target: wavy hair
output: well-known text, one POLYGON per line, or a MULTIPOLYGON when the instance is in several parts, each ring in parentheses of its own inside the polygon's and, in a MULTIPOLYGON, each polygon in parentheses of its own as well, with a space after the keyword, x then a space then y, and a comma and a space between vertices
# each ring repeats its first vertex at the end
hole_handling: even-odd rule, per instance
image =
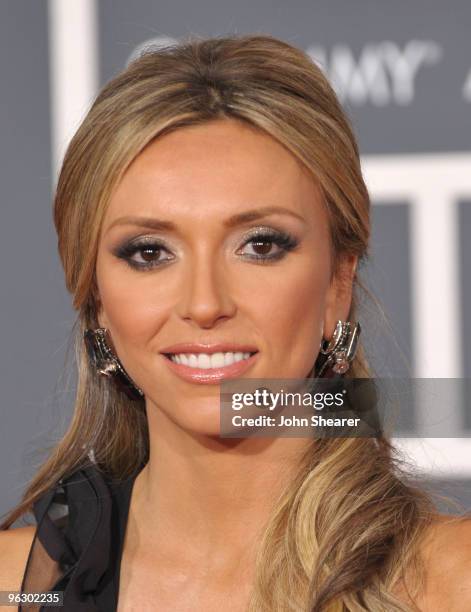
MULTIPOLYGON (((110 197, 130 163, 154 139, 170 131, 222 118, 244 122, 273 136, 310 171, 320 185, 330 224, 333 262, 343 254, 356 254, 361 264, 367 259, 370 230, 370 198, 362 176, 358 147, 348 119, 322 70, 302 50, 266 34, 224 36, 205 39, 192 36, 180 43, 147 50, 104 86, 70 143, 63 162, 54 199, 54 220, 67 289, 72 295, 77 317, 73 328, 78 376, 74 413, 69 426, 27 487, 21 501, 0 526, 3 530, 32 508, 32 503, 59 480, 90 461, 91 452, 97 466, 112 477, 124 478, 136 472, 149 455, 149 438, 144 399, 134 403, 92 370, 84 347, 83 330, 98 327, 95 267, 100 228, 110 197)), ((414 486, 387 436, 375 438, 315 439, 299 466, 297 476, 280 496, 264 532, 258 553, 256 577, 249 609, 258 612, 404 611, 409 609, 393 592, 411 567, 420 585, 419 543, 435 510, 428 494, 414 486)), ((347 377, 372 377, 361 343, 347 377)), ((357 319, 358 291, 364 288, 356 271, 349 320, 357 319)))

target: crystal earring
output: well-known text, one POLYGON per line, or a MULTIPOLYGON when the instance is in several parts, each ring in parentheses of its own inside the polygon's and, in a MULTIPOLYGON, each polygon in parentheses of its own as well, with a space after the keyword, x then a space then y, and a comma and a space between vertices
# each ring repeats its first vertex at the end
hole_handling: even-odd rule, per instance
POLYGON ((95 329, 86 329, 84 332, 84 339, 87 351, 91 364, 99 375, 108 377, 114 379, 120 389, 125 392, 128 397, 133 400, 141 400, 144 395, 143 391, 135 384, 125 370, 119 359, 110 346, 107 340, 107 336, 109 332, 107 328, 97 328, 95 329))
POLYGON ((361 330, 359 321, 353 327, 351 322, 338 320, 331 340, 323 340, 321 343, 319 356, 316 362, 317 370, 316 377, 331 377, 336 375, 343 375, 348 370, 356 352, 358 345, 358 341, 361 330))

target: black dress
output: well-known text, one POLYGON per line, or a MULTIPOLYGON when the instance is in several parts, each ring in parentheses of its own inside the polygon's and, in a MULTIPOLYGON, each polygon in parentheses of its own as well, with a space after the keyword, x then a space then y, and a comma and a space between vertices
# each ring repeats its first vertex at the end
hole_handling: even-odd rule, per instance
POLYGON ((63 591, 63 606, 20 604, 18 611, 111 612, 116 611, 119 588, 119 571, 133 483, 140 470, 126 480, 117 481, 105 477, 95 464, 91 463, 59 481, 56 486, 44 493, 34 504, 33 511, 37 525, 23 578, 21 590, 28 592, 63 591))

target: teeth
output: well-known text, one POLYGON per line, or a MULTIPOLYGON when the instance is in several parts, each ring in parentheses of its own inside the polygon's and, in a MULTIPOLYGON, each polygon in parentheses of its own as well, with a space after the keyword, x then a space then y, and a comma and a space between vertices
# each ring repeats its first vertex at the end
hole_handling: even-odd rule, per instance
POLYGON ((180 354, 174 354, 170 355, 170 359, 176 363, 185 365, 190 367, 204 369, 208 369, 228 366, 234 363, 250 357, 251 353, 249 352, 216 352, 218 353, 208 354, 203 353, 193 354, 184 353, 180 354))

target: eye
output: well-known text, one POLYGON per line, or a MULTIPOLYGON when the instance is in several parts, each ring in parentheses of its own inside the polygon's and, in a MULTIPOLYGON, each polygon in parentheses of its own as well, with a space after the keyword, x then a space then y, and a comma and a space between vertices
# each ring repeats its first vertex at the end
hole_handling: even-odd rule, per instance
POLYGON ((247 258, 262 262, 281 259, 290 251, 298 246, 298 240, 286 232, 268 229, 259 229, 244 243, 244 247, 250 245, 253 251, 247 258), (273 249, 274 244, 277 248, 273 249))
POLYGON ((121 246, 114 252, 116 256, 124 260, 132 267, 136 269, 147 269, 159 266, 171 260, 171 257, 161 258, 163 252, 170 253, 162 243, 158 242, 154 240, 144 240, 128 243, 121 246))

